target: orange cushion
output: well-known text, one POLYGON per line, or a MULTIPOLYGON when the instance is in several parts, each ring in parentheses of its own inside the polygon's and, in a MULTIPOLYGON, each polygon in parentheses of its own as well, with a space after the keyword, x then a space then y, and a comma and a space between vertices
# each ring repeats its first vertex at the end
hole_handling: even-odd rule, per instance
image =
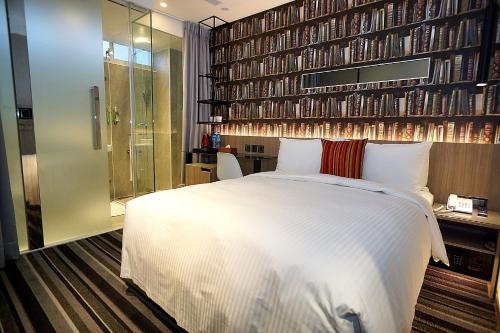
POLYGON ((323 149, 322 154, 321 173, 356 179, 360 179, 362 175, 363 163, 365 148, 368 139, 362 140, 338 141, 321 140, 323 149))

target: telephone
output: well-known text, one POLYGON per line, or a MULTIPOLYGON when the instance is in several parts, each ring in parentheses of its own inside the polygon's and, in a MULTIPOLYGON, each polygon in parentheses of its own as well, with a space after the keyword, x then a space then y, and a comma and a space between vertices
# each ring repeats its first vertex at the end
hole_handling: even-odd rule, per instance
POLYGON ((448 198, 447 204, 447 208, 448 210, 460 212, 465 213, 472 214, 473 210, 473 199, 461 197, 455 194, 450 194, 448 198))

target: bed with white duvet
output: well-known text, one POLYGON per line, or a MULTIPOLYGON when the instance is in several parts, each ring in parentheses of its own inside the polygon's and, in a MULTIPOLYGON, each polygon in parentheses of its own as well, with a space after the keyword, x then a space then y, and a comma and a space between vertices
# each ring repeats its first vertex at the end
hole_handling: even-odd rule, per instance
POLYGON ((321 174, 296 175, 272 172, 252 175, 242 178, 154 193, 127 202, 124 228, 121 276, 131 280, 177 321, 178 325, 191 332, 410 332, 416 303, 430 256, 447 263, 445 248, 430 203, 416 192, 406 191, 364 180, 357 180, 321 174))

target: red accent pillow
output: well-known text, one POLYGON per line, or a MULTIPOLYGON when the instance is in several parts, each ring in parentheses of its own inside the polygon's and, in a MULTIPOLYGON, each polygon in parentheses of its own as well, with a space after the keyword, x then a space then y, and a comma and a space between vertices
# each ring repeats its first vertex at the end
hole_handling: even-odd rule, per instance
POLYGON ((362 175, 363 163, 365 148, 367 142, 367 138, 362 140, 336 141, 322 140, 322 145, 323 149, 322 154, 321 169, 321 173, 344 177, 358 179, 360 179, 362 175))

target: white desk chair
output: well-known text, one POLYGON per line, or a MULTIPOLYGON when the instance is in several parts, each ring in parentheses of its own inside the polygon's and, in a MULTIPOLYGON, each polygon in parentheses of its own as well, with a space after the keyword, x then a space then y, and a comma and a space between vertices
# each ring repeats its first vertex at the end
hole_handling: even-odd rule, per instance
POLYGON ((229 153, 225 153, 217 152, 217 176, 219 180, 224 180, 243 177, 242 171, 238 161, 234 155, 229 153))

